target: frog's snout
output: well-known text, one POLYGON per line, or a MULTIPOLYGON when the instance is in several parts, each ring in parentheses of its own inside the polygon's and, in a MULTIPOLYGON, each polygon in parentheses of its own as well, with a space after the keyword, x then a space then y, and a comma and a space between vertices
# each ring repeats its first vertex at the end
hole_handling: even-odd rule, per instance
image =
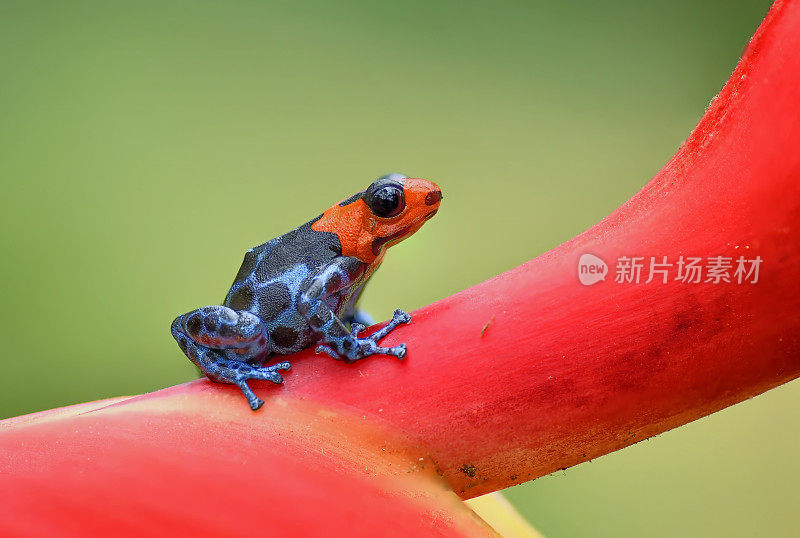
POLYGON ((419 178, 407 178, 403 180, 403 187, 407 209, 402 216, 404 223, 413 227, 415 232, 421 224, 433 217, 439 209, 439 204, 443 198, 442 190, 437 184, 427 180, 419 178))

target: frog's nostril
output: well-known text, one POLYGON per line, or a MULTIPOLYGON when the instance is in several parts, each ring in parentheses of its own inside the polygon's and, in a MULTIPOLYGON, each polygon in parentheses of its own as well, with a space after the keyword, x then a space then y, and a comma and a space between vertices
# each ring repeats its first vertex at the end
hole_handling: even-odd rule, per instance
POLYGON ((433 205, 438 202, 443 198, 441 191, 432 191, 426 195, 425 202, 426 205, 433 205))

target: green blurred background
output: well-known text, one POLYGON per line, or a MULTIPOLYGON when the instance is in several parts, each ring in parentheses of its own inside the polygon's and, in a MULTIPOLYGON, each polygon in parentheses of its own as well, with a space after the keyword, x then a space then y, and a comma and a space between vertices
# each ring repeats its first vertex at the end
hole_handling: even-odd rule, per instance
MULTIPOLYGON (((193 378, 196 373, 171 339, 168 328, 175 314, 222 299, 247 248, 287 231, 390 170, 430 178, 442 185, 447 197, 437 218, 412 240, 394 249, 365 296, 364 306, 382 320, 397 306, 412 310, 529 260, 589 227, 637 191, 675 151, 729 75, 747 41, 768 8, 769 1, 678 1, 662 2, 255 2, 0 2, 0 147, 2 279, 0 417, 88 400, 153 390, 193 378)), ((796 382, 708 418, 576 468, 511 489, 507 495, 540 530, 552 537, 611 536, 796 536, 799 517, 800 386, 796 382)))

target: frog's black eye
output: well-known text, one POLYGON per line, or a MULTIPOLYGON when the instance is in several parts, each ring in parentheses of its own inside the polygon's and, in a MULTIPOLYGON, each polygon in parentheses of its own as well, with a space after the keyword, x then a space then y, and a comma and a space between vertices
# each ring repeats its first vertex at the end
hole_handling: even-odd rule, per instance
POLYGON ((387 218, 398 215, 405 207, 405 200, 402 186, 392 181, 386 181, 384 180, 373 183, 365 194, 364 199, 371 211, 378 217, 387 218))

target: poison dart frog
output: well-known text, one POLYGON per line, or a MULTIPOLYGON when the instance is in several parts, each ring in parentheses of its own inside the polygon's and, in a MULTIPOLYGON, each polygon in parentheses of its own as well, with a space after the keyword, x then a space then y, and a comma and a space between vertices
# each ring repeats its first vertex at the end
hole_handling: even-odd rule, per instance
POLYGON ((289 362, 264 365, 272 355, 288 355, 317 344, 316 351, 349 363, 376 354, 392 355, 402 360, 406 353, 406 344, 382 348, 377 343, 402 323, 410 323, 410 316, 398 308, 386 326, 365 337, 358 336, 372 320, 355 306, 366 283, 382 262, 387 248, 412 235, 437 212, 442 196, 440 188, 433 182, 390 173, 375 181, 364 190, 333 206, 317 217, 284 235, 248 250, 222 306, 207 306, 179 316, 171 325, 172 335, 188 358, 212 381, 237 384, 255 411, 265 403, 249 387, 248 380, 268 380, 279 385, 283 380, 279 372, 290 368, 289 362))

